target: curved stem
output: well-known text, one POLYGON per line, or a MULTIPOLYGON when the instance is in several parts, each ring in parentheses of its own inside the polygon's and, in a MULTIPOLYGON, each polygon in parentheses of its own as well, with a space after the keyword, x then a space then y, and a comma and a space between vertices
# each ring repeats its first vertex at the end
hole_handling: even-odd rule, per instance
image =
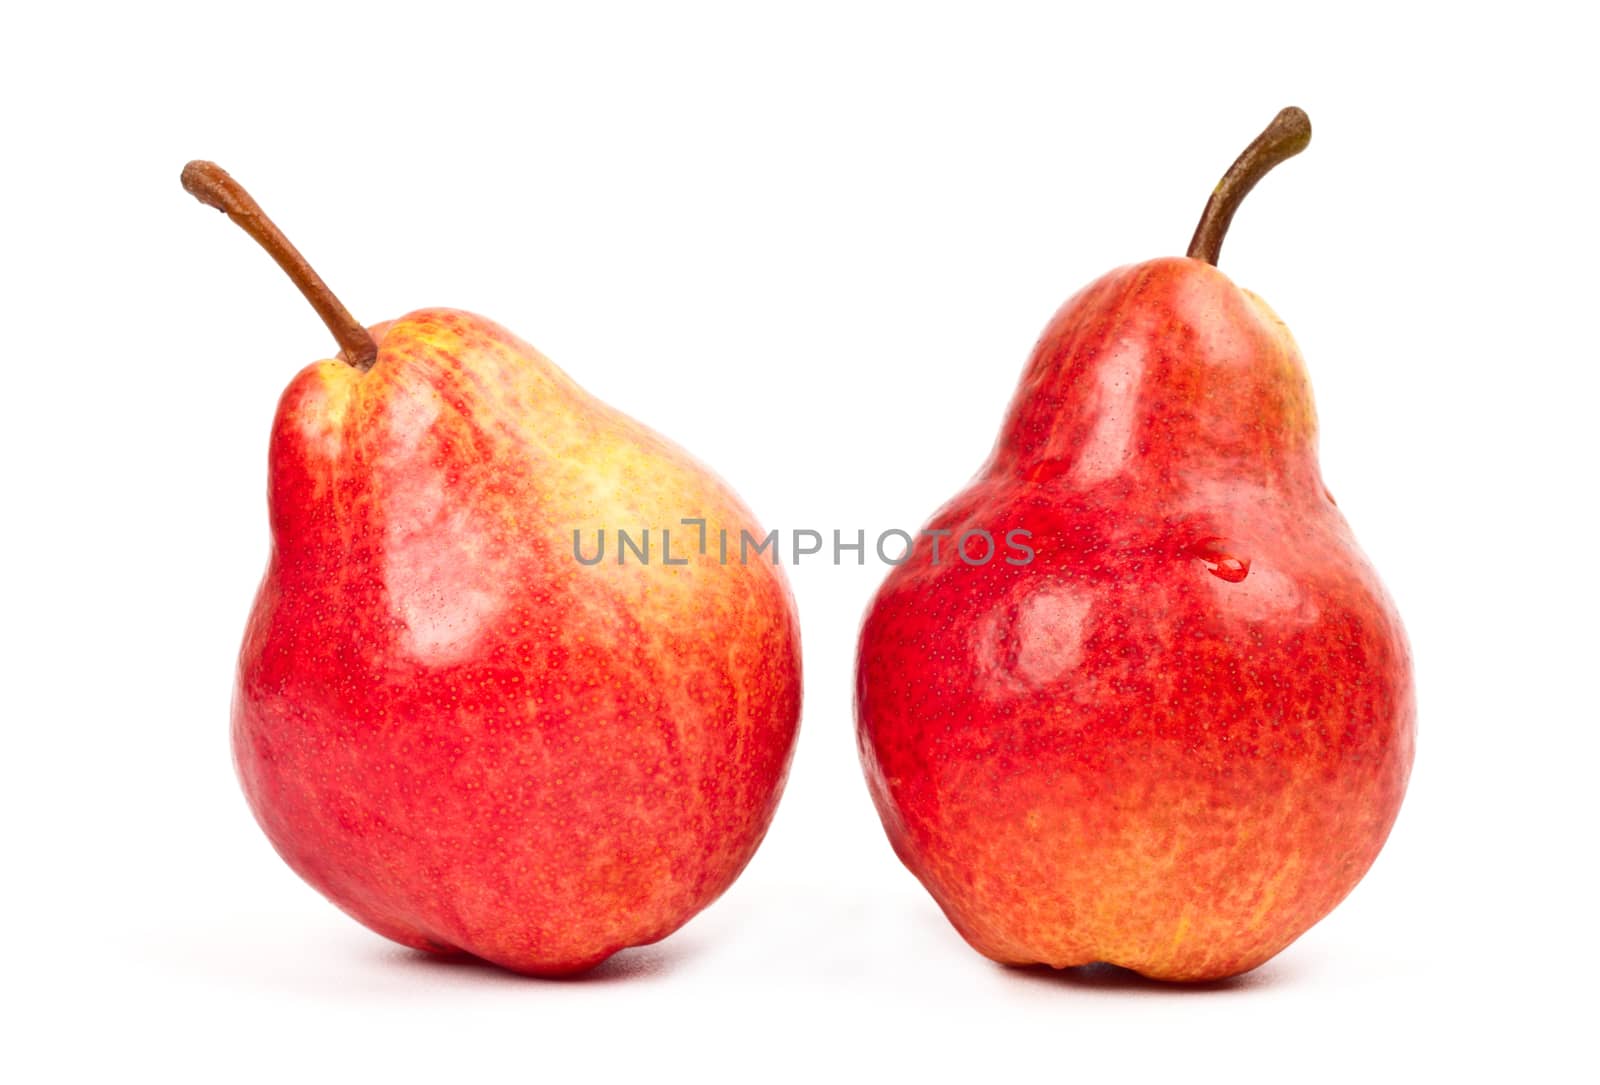
POLYGON ((1208 202, 1187 251, 1187 256, 1216 266, 1224 237, 1239 205, 1259 180, 1280 163, 1304 150, 1311 140, 1311 126, 1308 116, 1296 106, 1283 109, 1241 154, 1219 182, 1208 202))
POLYGON ((242 186, 220 167, 211 162, 197 160, 187 164, 181 173, 183 188, 203 203, 224 213, 268 252, 310 303, 338 342, 344 359, 360 370, 368 370, 377 356, 377 346, 371 335, 345 308, 299 252, 242 186))

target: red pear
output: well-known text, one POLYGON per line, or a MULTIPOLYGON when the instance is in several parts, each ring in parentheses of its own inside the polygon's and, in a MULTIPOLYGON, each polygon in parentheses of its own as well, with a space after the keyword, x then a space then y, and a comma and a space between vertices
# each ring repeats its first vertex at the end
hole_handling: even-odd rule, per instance
POLYGON ((233 711, 234 758, 251 808, 277 851, 308 882, 360 922, 402 944, 443 954, 464 951, 520 972, 553 976, 589 968, 619 949, 664 938, 724 891, 750 859, 770 823, 790 760, 801 703, 799 636, 792 596, 775 564, 723 562, 706 537, 762 535, 734 493, 678 447, 585 393, 538 352, 485 318, 445 309, 420 310, 367 331, 350 316, 243 190, 215 165, 190 163, 183 184, 261 241, 318 309, 344 351, 303 369, 281 397, 268 462, 273 551, 244 636, 233 711), (613 547, 593 562, 604 531, 613 547), (617 530, 630 532, 631 550, 618 547, 617 530))
POLYGON ((1414 701, 1410 655, 1398 615, 1320 477, 1312 396, 1298 348, 1272 310, 1213 266, 1237 202, 1268 169, 1308 144, 1310 121, 1294 108, 1282 112, 1218 185, 1186 258, 1159 259, 1110 272, 1065 303, 1036 346, 990 461, 930 525, 954 534, 1023 532, 1032 557, 1013 548, 985 562, 981 535, 935 559, 929 535, 887 579, 869 608, 860 637, 856 699, 859 745, 872 795, 894 849, 975 949, 999 962, 1066 967, 1106 961, 1161 980, 1202 981, 1243 973, 1274 956, 1341 902, 1373 863, 1398 813, 1413 757, 1414 701))

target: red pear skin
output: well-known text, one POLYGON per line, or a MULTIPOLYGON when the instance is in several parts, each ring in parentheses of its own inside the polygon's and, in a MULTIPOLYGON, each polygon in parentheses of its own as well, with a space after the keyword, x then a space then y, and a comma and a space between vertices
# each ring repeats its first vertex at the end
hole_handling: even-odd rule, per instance
POLYGON ((1319 476, 1314 409, 1303 363, 1287 329, 1265 305, 1203 260, 1171 257, 1113 271, 1065 303, 1037 344, 992 457, 971 485, 932 518, 937 529, 1031 530, 1032 563, 966 564, 947 539, 937 565, 927 536, 877 592, 860 633, 856 698, 859 746, 872 795, 894 849, 975 949, 999 962, 1067 967, 1106 961, 1160 980, 1207 981, 1242 973, 1272 958, 1344 899, 1373 862, 1396 819, 1412 763, 1415 708, 1410 653, 1397 613, 1319 476))
POLYGON ((707 531, 764 535, 731 491, 676 446, 584 393, 548 360, 495 324, 467 313, 431 308, 373 328, 370 369, 333 359, 303 369, 282 396, 271 438, 269 486, 273 549, 241 650, 232 726, 234 755, 250 806, 277 851, 304 879, 364 925, 404 945, 441 953, 464 951, 519 972, 553 976, 587 969, 620 949, 664 938, 722 893, 750 859, 773 817, 795 740, 801 701, 799 635, 792 597, 779 569, 762 561, 722 563, 679 518, 705 517, 707 531), (616 563, 614 531, 652 528, 652 563, 616 563), (573 531, 591 557, 600 528, 609 535, 605 560, 590 567, 573 558, 573 531), (663 563, 659 528, 671 528, 674 561, 663 563))

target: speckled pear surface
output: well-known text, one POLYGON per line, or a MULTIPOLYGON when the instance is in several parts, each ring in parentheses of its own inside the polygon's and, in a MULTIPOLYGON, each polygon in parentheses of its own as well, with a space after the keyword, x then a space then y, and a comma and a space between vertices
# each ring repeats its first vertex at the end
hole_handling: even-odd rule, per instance
POLYGON ((287 387, 274 422, 269 464, 273 552, 242 646, 233 716, 234 757, 252 809, 280 854, 311 884, 365 925, 405 945, 441 952, 465 951, 523 973, 567 974, 672 932, 726 889, 752 856, 774 813, 793 746, 800 708, 799 630, 791 596, 779 569, 762 561, 720 563, 679 520, 703 516, 708 533, 763 532, 727 487, 673 444, 586 394, 543 356, 493 323, 467 313, 431 308, 370 329, 379 353, 368 371, 335 359, 308 366, 287 387), (672 528, 674 561, 581 564, 573 554, 575 530, 591 554, 597 531, 672 528))

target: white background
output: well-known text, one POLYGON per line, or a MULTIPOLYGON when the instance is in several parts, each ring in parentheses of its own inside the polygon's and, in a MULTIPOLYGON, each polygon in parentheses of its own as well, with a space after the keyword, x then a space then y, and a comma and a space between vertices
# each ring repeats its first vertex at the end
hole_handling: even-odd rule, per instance
POLYGON ((3 44, 5 481, 5 988, 14 1000, 3 1059, 32 1078, 143 1072, 169 1080, 615 1080, 839 1076, 1081 1080, 1431 1078, 1449 1068, 1593 1074, 1594 936, 1596 231, 1592 33, 1560 8, 1518 3, 1492 19, 1453 6, 1428 15, 1341 5, 1301 18, 1287 5, 1013 9, 846 6, 632 8, 286 4, 35 5, 9 16, 3 44), (890 852, 858 775, 851 720, 853 636, 882 568, 805 564, 791 573, 803 618, 807 705, 788 792, 763 851, 723 899, 662 945, 623 954, 586 981, 551 983, 419 958, 358 927, 294 878, 252 823, 231 773, 225 729, 234 652, 267 549, 263 462, 275 398, 297 369, 333 349, 315 317, 261 252, 177 186, 185 159, 214 157, 249 186, 365 322, 438 303, 480 310, 536 344, 591 391, 679 441, 728 479, 770 527, 916 528, 985 457, 1032 340, 1064 297, 1114 265, 1182 251, 1211 184, 1276 109, 1293 102, 1314 118, 1313 147, 1262 184, 1237 218, 1221 266, 1284 316, 1307 355, 1322 419, 1324 476, 1399 604, 1415 648, 1421 724, 1413 787, 1386 852, 1346 904, 1267 967, 1219 990, 1179 990, 1109 975, 1061 978, 1002 970, 969 951, 890 852))

